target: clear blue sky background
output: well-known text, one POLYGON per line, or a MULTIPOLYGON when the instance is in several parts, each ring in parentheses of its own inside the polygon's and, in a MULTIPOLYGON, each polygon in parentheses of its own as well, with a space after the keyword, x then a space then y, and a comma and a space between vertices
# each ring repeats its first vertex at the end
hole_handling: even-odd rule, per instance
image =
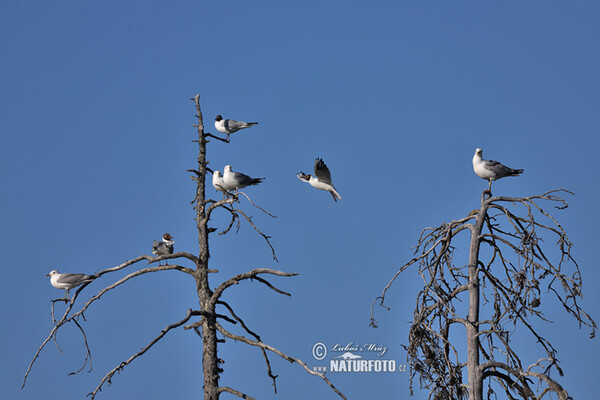
MULTIPOLYGON (((4 2, 0 3, 0 95, 1 265, 3 271, 0 388, 3 399, 83 399, 109 370, 147 344, 165 326, 182 318, 188 307, 198 308, 193 282, 177 272, 147 275, 108 294, 88 312, 85 327, 93 354, 94 371, 67 377, 85 357, 77 328, 69 326, 58 335, 64 354, 49 344, 34 367, 25 390, 20 389, 23 372, 51 327, 50 299, 61 296, 44 275, 50 271, 93 273, 150 252, 151 241, 170 231, 177 250, 198 251, 192 206, 194 185, 185 169, 195 167, 195 109, 189 98, 198 92, 210 132, 215 114, 261 123, 234 136, 231 144, 209 143, 210 167, 221 169, 225 165, 267 180, 248 191, 255 201, 279 217, 272 220, 243 201, 242 206, 272 239, 281 263, 273 263, 266 243, 244 223, 238 234, 211 238, 211 265, 221 271, 211 277, 213 284, 255 267, 271 267, 302 274, 298 277, 272 280, 293 297, 282 297, 254 282, 232 288, 226 298, 266 342, 317 366, 310 353, 314 343, 377 343, 387 346, 390 357, 405 363, 407 334, 420 279, 411 269, 395 284, 388 301, 392 311, 377 310, 380 329, 368 328, 370 304, 400 265, 409 260, 420 229, 461 217, 477 206, 486 183, 473 174, 471 160, 475 147, 483 147, 485 156, 525 170, 524 176, 496 182, 494 194, 525 196, 563 187, 574 192, 567 210, 554 213, 572 238, 584 281, 582 307, 600 319, 598 260, 598 127, 600 123, 600 3, 593 1, 416 2, 311 0, 300 2, 265 1, 251 2, 215 1, 4 2), (343 198, 339 203, 295 178, 298 171, 311 173, 314 157, 323 157, 343 198)), ((115 378, 98 399, 162 398, 197 399, 201 390, 201 341, 194 333, 178 329, 115 378)), ((221 382, 261 399, 337 398, 322 381, 305 373, 300 367, 272 357, 280 394, 274 396, 259 350, 229 341, 220 347, 225 369, 221 382)), ((565 376, 559 379, 575 399, 594 398, 600 346, 552 301, 541 302, 555 322, 541 327, 558 350, 565 376)), ((351 399, 408 397, 408 373, 330 374, 330 378, 351 399)), ((87 287, 84 299, 121 276, 107 276, 87 287)), ((536 361, 543 353, 526 344, 525 361, 536 361)), ((215 218, 215 226, 226 226, 225 215, 215 218)), ((426 399, 428 392, 416 390, 415 399, 426 399)), ((210 186, 206 193, 218 198, 210 186)))

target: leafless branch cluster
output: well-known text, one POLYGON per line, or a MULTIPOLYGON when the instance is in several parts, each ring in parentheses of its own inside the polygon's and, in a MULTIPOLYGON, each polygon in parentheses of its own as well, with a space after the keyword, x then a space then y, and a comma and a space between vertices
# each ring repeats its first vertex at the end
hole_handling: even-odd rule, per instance
POLYGON ((406 353, 411 367, 411 391, 414 379, 418 374, 421 387, 430 388, 430 399, 465 398, 468 391, 463 381, 464 368, 471 365, 459 353, 450 339, 450 329, 453 324, 463 325, 467 331, 472 330, 477 349, 486 361, 480 365, 474 354, 470 359, 478 370, 473 376, 488 382, 488 396, 494 393, 492 381, 496 381, 505 391, 508 398, 513 399, 513 390, 523 394, 523 398, 532 398, 531 377, 546 385, 542 393, 553 392, 561 399, 567 399, 566 391, 550 377, 553 370, 562 375, 554 346, 535 328, 532 320, 548 321, 540 309, 543 292, 550 293, 578 323, 591 328, 591 338, 595 335, 596 325, 590 316, 582 310, 579 304, 582 283, 579 267, 571 255, 572 244, 563 228, 540 204, 549 202, 557 208, 566 208, 567 202, 559 195, 568 191, 558 190, 535 196, 517 198, 507 197, 482 197, 481 208, 460 219, 422 232, 417 245, 414 258, 402 266, 372 305, 371 325, 375 327, 374 306, 378 303, 383 307, 387 292, 401 272, 415 263, 425 285, 418 295, 406 353), (545 358, 527 368, 511 344, 511 337, 518 329, 529 332, 546 353, 545 358), (462 230, 471 233, 470 264, 462 265, 454 262, 454 239, 462 230), (465 298, 468 291, 470 307, 477 301, 475 312, 465 319, 456 308, 465 298), (557 256, 552 257, 541 246, 542 238, 556 240, 557 256), (479 319, 479 293, 490 314, 487 319, 479 319), (532 371, 543 366, 543 372, 532 371))
POLYGON ((236 225, 236 232, 239 230, 241 217, 243 217, 252 227, 255 231, 263 237, 271 250, 273 259, 278 262, 274 248, 270 241, 271 237, 263 233, 256 225, 253 221, 251 216, 248 216, 243 210, 234 207, 234 203, 239 203, 239 194, 245 196, 252 205, 269 216, 276 218, 276 217, 253 202, 249 196, 239 190, 237 193, 229 192, 225 193, 226 198, 218 201, 217 200, 207 199, 205 202, 206 209, 205 220, 203 223, 207 224, 213 211, 220 208, 226 211, 230 214, 231 218, 229 225, 225 229, 218 233, 220 235, 224 235, 230 232, 233 226, 236 225))

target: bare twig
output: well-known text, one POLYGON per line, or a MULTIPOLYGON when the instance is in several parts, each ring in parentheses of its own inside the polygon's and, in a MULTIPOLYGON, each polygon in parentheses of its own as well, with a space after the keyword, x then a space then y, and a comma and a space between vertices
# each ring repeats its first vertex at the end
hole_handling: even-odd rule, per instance
POLYGON ((248 221, 255 231, 259 233, 265 240, 270 248, 272 252, 273 259, 277 262, 278 262, 278 260, 276 256, 275 251, 269 239, 272 237, 266 235, 261 231, 258 228, 253 222, 251 218, 247 216, 244 212, 238 209, 235 209, 234 211, 241 214, 248 221))
MULTIPOLYGON (((245 273, 237 275, 222 283, 216 288, 211 297, 209 303, 214 307, 222 294, 227 288, 244 280, 251 279, 257 279, 258 274, 267 274, 279 276, 288 277, 300 275, 296 273, 288 273, 272 269, 264 268, 257 268, 245 273)), ((258 280, 277 292, 290 296, 291 295, 276 288, 263 279, 258 280)))
POLYGON ((218 389, 219 393, 224 392, 232 393, 238 397, 248 400, 257 400, 252 397, 245 394, 229 387, 225 387, 227 386, 223 387, 219 387, 218 389))
POLYGON ((248 195, 241 191, 239 191, 236 193, 244 195, 251 204, 258 209, 264 213, 274 218, 278 218, 276 216, 270 213, 254 203, 250 198, 248 195))

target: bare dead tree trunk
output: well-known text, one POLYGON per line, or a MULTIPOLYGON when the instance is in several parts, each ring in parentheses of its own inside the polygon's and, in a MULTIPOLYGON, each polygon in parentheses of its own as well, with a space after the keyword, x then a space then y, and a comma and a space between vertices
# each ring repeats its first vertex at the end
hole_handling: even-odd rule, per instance
POLYGON ((479 338, 478 334, 479 330, 480 295, 479 266, 480 237, 484 222, 485 210, 481 210, 477 217, 474 226, 471 227, 471 237, 469 253, 468 281, 469 301, 469 306, 468 317, 466 326, 467 348, 468 382, 468 391, 470 400, 483 400, 483 388, 480 370, 479 369, 479 338))
POLYGON ((429 398, 435 400, 456 399, 483 400, 484 386, 487 382, 487 397, 493 398, 499 386, 511 400, 516 392, 524 399, 541 399, 547 392, 554 393, 561 400, 569 399, 567 391, 552 377, 552 373, 562 374, 554 347, 529 321, 533 318, 548 321, 539 309, 542 299, 541 285, 546 283, 546 290, 578 323, 591 328, 590 338, 595 337, 596 323, 579 305, 582 283, 579 267, 571 255, 572 244, 562 226, 537 203, 549 202, 559 209, 567 208, 567 202, 558 195, 568 191, 557 190, 540 195, 525 197, 486 197, 486 192, 482 193, 480 209, 472 211, 464 217, 436 227, 424 229, 419 238, 414 258, 400 268, 373 303, 371 314, 371 326, 377 327, 373 309, 378 302, 383 308, 387 292, 396 278, 411 265, 418 265, 418 271, 424 281, 424 287, 419 293, 408 340, 407 357, 411 368, 410 387, 412 394, 414 379, 418 376, 421 387, 430 389, 429 398), (511 344, 511 336, 517 333, 531 335, 547 355, 526 367, 511 344), (453 240, 464 231, 470 231, 469 259, 467 265, 456 265, 453 260, 454 252, 453 240), (455 324, 464 326, 467 348, 466 357, 457 350, 450 335, 450 327, 455 324), (556 239, 559 254, 557 261, 547 256, 542 246, 541 233, 556 239), (467 319, 462 317, 455 306, 468 300, 467 319), (481 318, 481 301, 485 299, 485 318, 481 318), (483 257, 480 251, 482 245, 488 250, 483 257), (534 380, 538 383, 539 397, 535 392, 534 380), (462 381, 466 367, 467 382, 462 381), (510 261, 509 253, 515 257, 517 261, 510 261))
POLYGON ((208 240, 208 219, 206 219, 205 206, 206 156, 206 137, 204 131, 203 118, 199 101, 199 95, 195 95, 194 99, 197 111, 198 125, 197 124, 199 149, 198 162, 198 167, 196 175, 197 188, 195 200, 196 220, 198 234, 199 254, 196 266, 195 278, 199 298, 200 308, 206 313, 202 319, 203 363, 204 400, 218 400, 219 374, 217 344, 217 335, 215 311, 215 305, 209 302, 213 293, 209 287, 208 270, 209 253, 208 240))

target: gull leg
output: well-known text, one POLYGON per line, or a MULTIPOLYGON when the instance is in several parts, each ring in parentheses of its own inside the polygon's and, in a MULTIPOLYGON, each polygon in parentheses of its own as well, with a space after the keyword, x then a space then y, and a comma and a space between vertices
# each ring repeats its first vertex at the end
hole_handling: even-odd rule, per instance
POLYGON ((337 198, 335 196, 333 192, 329 192, 332 196, 335 202, 337 202, 337 198))
POLYGON ((492 180, 490 178, 489 182, 489 185, 487 190, 484 190, 484 193, 488 193, 491 198, 492 194, 491 189, 492 180))

